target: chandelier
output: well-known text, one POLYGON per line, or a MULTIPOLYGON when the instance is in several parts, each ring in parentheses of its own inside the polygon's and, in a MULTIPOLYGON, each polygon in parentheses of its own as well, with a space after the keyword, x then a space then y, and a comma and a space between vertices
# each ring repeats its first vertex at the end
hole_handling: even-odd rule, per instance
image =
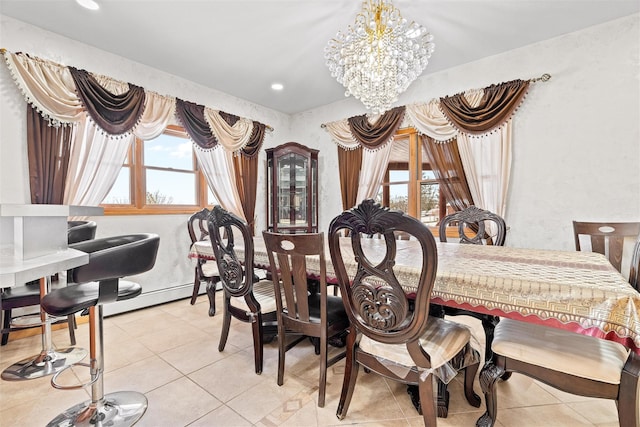
POLYGON ((391 4, 391 0, 364 0, 362 11, 356 16, 355 23, 343 32, 339 31, 335 38, 331 39, 325 48, 325 59, 332 76, 346 88, 345 96, 353 95, 375 114, 380 114, 388 110, 402 92, 423 72, 434 49, 433 36, 422 26, 414 22, 409 23, 401 16, 400 11, 391 4))

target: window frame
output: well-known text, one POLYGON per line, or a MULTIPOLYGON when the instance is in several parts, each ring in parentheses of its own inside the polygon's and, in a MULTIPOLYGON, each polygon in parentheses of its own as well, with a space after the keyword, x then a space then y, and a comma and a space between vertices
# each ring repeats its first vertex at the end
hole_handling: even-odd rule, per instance
MULTIPOLYGON (((415 128, 404 128, 398 130, 394 136, 394 142, 399 139, 408 139, 409 153, 409 158, 407 162, 390 162, 385 173, 385 178, 381 185, 383 194, 382 201, 382 206, 389 206, 390 200, 390 185, 402 184, 406 183, 408 187, 407 214, 417 219, 421 220, 420 204, 421 184, 440 184, 436 179, 430 179, 422 180, 422 174, 423 170, 431 170, 429 162, 422 158, 421 137, 415 128), (390 182, 389 173, 392 170, 409 170, 409 176, 408 181, 398 181, 390 182)), ((442 218, 446 215, 446 199, 442 191, 439 191, 439 208, 438 225, 442 218)))
MULTIPOLYGON (((130 193, 131 197, 130 204, 100 204, 104 209, 104 215, 157 215, 190 214, 205 207, 211 207, 208 203, 208 185, 205 177, 199 166, 192 145, 193 169, 195 176, 196 205, 188 205, 146 204, 146 169, 183 172, 187 170, 167 168, 155 166, 148 166, 144 164, 144 140, 136 137, 130 147, 123 167, 128 167, 130 172, 129 176, 130 193)), ((169 125, 162 134, 184 138, 190 141, 184 128, 174 125, 169 125)))

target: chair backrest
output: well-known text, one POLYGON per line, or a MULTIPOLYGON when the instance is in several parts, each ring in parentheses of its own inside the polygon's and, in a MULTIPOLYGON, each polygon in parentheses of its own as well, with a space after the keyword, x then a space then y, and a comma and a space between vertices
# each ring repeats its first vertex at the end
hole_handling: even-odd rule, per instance
POLYGON ((315 262, 319 262, 320 271, 319 284, 321 319, 326 322, 327 293, 326 280, 326 263, 324 247, 324 233, 296 234, 283 234, 263 231, 263 236, 268 254, 273 281, 279 289, 275 292, 278 310, 284 316, 295 322, 310 323, 310 312, 308 295, 307 272, 307 262, 314 262, 313 257, 317 257, 315 262))
POLYGON ((187 223, 187 227, 190 239, 192 244, 198 241, 207 240, 209 237, 209 233, 207 223, 208 217, 210 212, 207 208, 203 208, 203 209, 191 215, 187 223))
POLYGON ((226 293, 234 297, 242 297, 252 293, 254 276, 253 271, 254 247, 251 232, 246 222, 217 204, 211 211, 208 217, 208 228, 211 244, 218 267, 221 282, 226 293), (234 237, 241 236, 243 240, 243 252, 235 251, 234 237))
POLYGON ((465 209, 446 216, 440 221, 439 232, 440 241, 447 242, 446 229, 452 223, 457 223, 458 227, 459 243, 476 244, 490 244, 498 246, 503 246, 506 238, 506 225, 504 219, 498 215, 487 210, 481 209, 472 205, 465 209))
POLYGON ((634 247, 634 250, 632 255, 630 269, 629 282, 631 286, 640 292, 640 234, 638 234, 634 247))
POLYGON ((89 240, 74 244, 68 247, 90 254, 88 264, 77 267, 68 271, 68 280, 75 283, 81 283, 114 279, 140 274, 154 267, 160 240, 157 234, 144 233, 140 234, 125 235, 89 240))
POLYGON ((340 288, 344 305, 350 321, 359 331, 374 340, 390 344, 406 343, 417 339, 425 330, 427 326, 430 298, 437 270, 437 252, 435 240, 428 228, 421 222, 399 211, 391 211, 369 199, 364 201, 358 206, 342 213, 332 220, 329 229, 329 246, 332 263, 340 288), (422 259, 420 276, 417 282, 409 285, 416 287, 415 306, 399 281, 395 269, 396 248, 399 243, 408 244, 395 238, 395 231, 407 232, 420 248, 411 255, 422 259), (384 254, 379 250, 375 254, 366 247, 368 242, 381 249, 380 240, 366 238, 377 233, 384 236, 384 254), (342 229, 349 232, 348 238, 355 259, 350 259, 349 250, 341 248, 342 229))
POLYGON ((97 225, 95 221, 68 221, 67 224, 68 228, 67 233, 68 240, 68 244, 72 244, 77 243, 83 241, 94 239, 96 233, 97 225))
POLYGON ((605 255, 616 269, 621 272, 622 268, 623 251, 625 238, 631 238, 635 239, 640 233, 640 222, 589 222, 573 221, 575 247, 577 251, 588 249, 582 246, 580 236, 586 235, 590 237, 591 251, 605 255))

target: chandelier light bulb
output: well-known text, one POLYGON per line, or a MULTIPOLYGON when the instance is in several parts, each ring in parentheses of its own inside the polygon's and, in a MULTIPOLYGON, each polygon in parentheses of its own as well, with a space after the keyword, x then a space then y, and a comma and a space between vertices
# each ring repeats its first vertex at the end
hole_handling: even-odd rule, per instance
POLYGON ((422 26, 414 22, 409 22, 401 16, 400 11, 392 5, 391 0, 364 0, 362 11, 357 15, 354 23, 343 32, 339 31, 334 39, 329 40, 325 49, 325 60, 332 76, 346 88, 345 96, 353 96, 358 99, 375 114, 380 114, 390 109, 401 93, 423 72, 434 49, 433 36, 422 26))

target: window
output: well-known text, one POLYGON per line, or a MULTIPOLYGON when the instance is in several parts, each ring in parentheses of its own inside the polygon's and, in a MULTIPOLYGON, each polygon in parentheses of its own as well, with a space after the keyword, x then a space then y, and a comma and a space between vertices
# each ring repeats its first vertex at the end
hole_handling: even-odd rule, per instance
POLYGON ((154 139, 145 141, 136 138, 129 152, 117 179, 103 203, 106 214, 167 214, 190 213, 201 208, 214 204, 215 200, 202 173, 198 168, 192 144, 183 128, 170 125, 163 134, 154 139))
POLYGON ((383 205, 395 209, 401 210, 431 226, 436 226, 440 219, 444 214, 445 201, 439 190, 439 185, 423 151, 421 140, 415 129, 401 129, 395 135, 389 165, 377 199, 383 205))

